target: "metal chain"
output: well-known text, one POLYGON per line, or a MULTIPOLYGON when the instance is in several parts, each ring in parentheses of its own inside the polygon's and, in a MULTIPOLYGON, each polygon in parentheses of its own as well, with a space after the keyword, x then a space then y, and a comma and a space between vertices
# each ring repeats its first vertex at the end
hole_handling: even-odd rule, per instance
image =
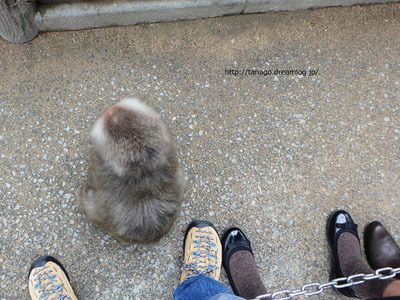
POLYGON ((375 273, 367 274, 358 274, 352 275, 348 277, 343 277, 334 279, 327 283, 323 284, 317 283, 313 283, 304 285, 301 289, 297 290, 287 290, 261 295, 252 300, 268 299, 271 300, 288 300, 292 299, 297 296, 311 296, 321 294, 325 291, 333 288, 337 289, 348 288, 365 283, 367 281, 378 279, 381 280, 389 279, 394 277, 398 274, 400 274, 400 268, 384 267, 386 268, 377 269, 375 273))

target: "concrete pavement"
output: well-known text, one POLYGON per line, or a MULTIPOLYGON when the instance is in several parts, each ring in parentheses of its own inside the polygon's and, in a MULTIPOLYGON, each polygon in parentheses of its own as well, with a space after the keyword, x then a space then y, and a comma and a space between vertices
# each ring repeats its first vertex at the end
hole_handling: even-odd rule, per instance
MULTIPOLYGON (((306 283, 327 281, 329 258, 325 230, 326 220, 332 209, 343 208, 350 212, 361 229, 370 221, 381 220, 400 242, 399 214, 400 128, 400 4, 379 5, 259 14, 212 19, 71 32, 45 33, 26 45, 14 45, 0 40, 0 151, 0 299, 29 299, 26 278, 30 263, 41 255, 50 254, 59 259, 67 269, 79 299, 169 299, 179 280, 184 229, 193 218, 211 220, 221 232, 230 225, 241 226, 251 239, 264 282, 270 291, 299 288, 306 283), (87 220, 78 209, 74 194, 86 175, 87 135, 93 122, 104 107, 130 95, 140 97, 160 112, 176 141, 189 184, 180 216, 172 232, 156 245, 123 246, 87 220)), ((345 299, 333 292, 327 292, 318 299, 345 299)), ((224 271, 221 280, 228 283, 224 271)))

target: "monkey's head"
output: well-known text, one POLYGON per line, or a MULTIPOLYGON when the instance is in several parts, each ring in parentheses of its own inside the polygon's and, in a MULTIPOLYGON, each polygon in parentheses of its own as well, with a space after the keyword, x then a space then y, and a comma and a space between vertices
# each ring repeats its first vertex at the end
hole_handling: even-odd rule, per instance
POLYGON ((166 129, 157 113, 150 107, 136 98, 127 98, 105 110, 102 115, 96 122, 91 132, 91 139, 94 149, 108 166, 112 168, 116 175, 121 176, 125 175, 130 168, 139 166, 156 164, 163 157, 162 153, 166 145, 171 142, 166 129))

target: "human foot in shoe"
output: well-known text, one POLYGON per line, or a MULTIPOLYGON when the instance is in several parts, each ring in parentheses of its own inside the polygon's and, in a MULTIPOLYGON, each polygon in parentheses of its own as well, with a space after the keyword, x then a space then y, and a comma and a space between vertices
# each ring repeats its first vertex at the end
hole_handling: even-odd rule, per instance
POLYGON ((218 281, 220 276, 222 257, 222 246, 216 229, 213 224, 207 221, 194 221, 189 224, 185 234, 184 249, 184 264, 180 282, 190 279, 198 275, 204 275, 212 278, 218 281))
MULTIPOLYGON (((333 255, 331 274, 331 278, 330 279, 342 277, 346 277, 357 274, 370 274, 374 272, 363 257, 361 251, 360 241, 356 225, 350 215, 346 211, 340 210, 332 213, 328 221, 327 232, 329 243, 331 247, 333 255)), ((356 285, 351 288, 344 288, 337 290, 347 297, 357 297, 365 299, 373 298, 377 298, 382 296, 386 286, 390 284, 392 280, 382 280, 374 279, 359 285, 356 285)))
POLYGON ((50 256, 45 256, 38 259, 31 265, 28 277, 28 283, 30 295, 32 300, 77 300, 69 281, 68 275, 62 265, 54 258, 50 256))
POLYGON ((267 293, 259 274, 255 261, 250 242, 241 229, 236 227, 232 227, 225 231, 222 241, 223 249, 223 264, 228 276, 232 288, 235 294, 246 299, 251 299, 267 293))
MULTIPOLYGON (((366 228, 364 235, 364 244, 367 258, 368 262, 373 269, 378 269, 386 267, 390 267, 395 268, 400 267, 400 249, 399 247, 393 238, 383 225, 379 222, 376 221, 369 224, 366 228)), ((397 275, 396 278, 400 280, 400 275, 397 275)))

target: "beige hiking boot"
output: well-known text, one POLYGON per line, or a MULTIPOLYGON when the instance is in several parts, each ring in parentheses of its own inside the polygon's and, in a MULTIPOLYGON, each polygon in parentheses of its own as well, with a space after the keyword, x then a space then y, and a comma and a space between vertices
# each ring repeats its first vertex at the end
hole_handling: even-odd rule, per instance
POLYGON ((35 261, 31 266, 29 273, 28 283, 30 295, 33 300, 77 300, 69 281, 68 275, 62 265, 54 258, 50 256, 44 256, 35 261))
POLYGON ((222 259, 222 248, 218 233, 214 226, 210 222, 204 221, 194 221, 189 224, 185 234, 184 249, 184 265, 180 281, 181 283, 186 280, 201 274, 212 278, 219 281, 222 259))

